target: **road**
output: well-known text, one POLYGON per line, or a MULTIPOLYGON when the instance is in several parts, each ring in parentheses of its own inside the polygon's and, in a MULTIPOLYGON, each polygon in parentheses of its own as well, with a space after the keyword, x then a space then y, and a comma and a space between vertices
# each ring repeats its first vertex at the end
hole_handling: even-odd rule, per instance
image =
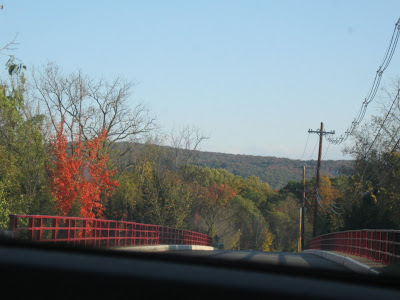
POLYGON ((173 251, 173 253, 178 255, 196 257, 208 259, 215 259, 230 262, 245 263, 249 263, 261 265, 270 265, 319 269, 326 269, 334 271, 350 271, 345 267, 324 258, 312 254, 302 253, 267 252, 249 251, 234 251, 220 250, 218 251, 173 251))

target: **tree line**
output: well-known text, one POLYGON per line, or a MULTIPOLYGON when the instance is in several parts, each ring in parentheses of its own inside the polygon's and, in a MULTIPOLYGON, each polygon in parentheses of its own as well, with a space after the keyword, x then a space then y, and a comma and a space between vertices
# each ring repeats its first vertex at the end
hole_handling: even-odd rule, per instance
MULTIPOLYGON (((7 229, 10 214, 40 214, 103 218, 161 225, 203 232, 212 236, 215 242, 223 242, 226 249, 244 249, 274 251, 296 251, 299 231, 299 213, 302 185, 301 181, 290 181, 277 192, 257 176, 242 177, 227 170, 196 165, 201 142, 207 138, 196 127, 186 126, 168 134, 163 133, 147 107, 141 104, 131 105, 130 96, 134 85, 120 78, 109 81, 88 76, 81 71, 66 74, 55 63, 50 63, 33 71, 27 80, 24 67, 8 68, 8 73, 0 84, 0 229, 7 229)), ((306 239, 311 238, 312 202, 319 198, 319 233, 350 229, 373 228, 398 228, 400 212, 398 183, 400 166, 400 105, 397 84, 383 102, 382 115, 375 116, 352 135, 353 141, 344 151, 354 156, 354 165, 340 176, 332 177, 322 176, 319 189, 315 190, 315 177, 306 181, 306 199, 308 203, 306 226, 306 239)))
MULTIPOLYGON (((214 168, 220 168, 225 169, 239 176, 246 177, 254 175, 258 177, 263 181, 268 183, 272 189, 278 190, 285 186, 290 180, 300 181, 302 177, 301 171, 298 170, 304 165, 309 170, 315 170, 317 164, 317 160, 309 160, 303 161, 286 158, 258 156, 239 154, 214 153, 210 152, 199 152, 197 160, 193 163, 200 166, 214 168)), ((347 169, 351 167, 352 161, 346 160, 327 160, 322 165, 321 171, 326 175, 330 177, 338 176, 340 174, 346 174, 347 169)), ((314 172, 308 172, 305 177, 310 180, 315 175, 314 172)))
POLYGON ((154 224, 203 232, 213 237, 215 242, 223 242, 226 249, 278 250, 296 251, 296 238, 286 236, 289 231, 296 235, 298 201, 290 196, 279 194, 255 176, 244 178, 222 169, 214 169, 193 165, 199 145, 206 137, 196 127, 186 126, 170 134, 160 134, 160 129, 147 107, 141 104, 128 105, 130 94, 134 85, 119 78, 109 81, 89 77, 81 71, 66 74, 54 62, 34 70, 27 80, 24 67, 12 69, 0 85, 0 228, 7 229, 10 214, 38 214, 103 218, 154 224))

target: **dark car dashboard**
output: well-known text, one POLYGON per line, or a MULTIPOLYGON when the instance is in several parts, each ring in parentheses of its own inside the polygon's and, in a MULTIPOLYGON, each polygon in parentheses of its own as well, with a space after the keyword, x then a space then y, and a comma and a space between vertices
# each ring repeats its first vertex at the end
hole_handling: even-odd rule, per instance
POLYGON ((397 279, 360 275, 348 272, 331 272, 327 270, 315 270, 275 266, 266 264, 236 263, 229 261, 203 258, 189 255, 182 255, 171 253, 141 253, 61 246, 54 246, 6 241, 0 243, 0 269, 3 287, 7 290, 14 291, 18 296, 63 297, 86 298, 103 297, 152 297, 156 296, 186 298, 233 297, 247 297, 313 299, 400 299, 400 291, 397 279))

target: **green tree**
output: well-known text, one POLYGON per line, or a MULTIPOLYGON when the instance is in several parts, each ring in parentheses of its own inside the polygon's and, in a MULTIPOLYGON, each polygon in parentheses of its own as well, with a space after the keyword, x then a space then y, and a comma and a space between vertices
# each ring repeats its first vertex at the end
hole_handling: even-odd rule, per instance
POLYGON ((30 108, 27 104, 24 98, 25 90, 25 79, 23 74, 15 73, 8 80, 0 83, 0 192, 0 196, 1 216, 0 225, 3 229, 7 226, 8 220, 8 214, 29 214, 48 213, 52 211, 53 204, 51 200, 50 192, 48 186, 48 174, 46 166, 49 157, 46 147, 45 140, 41 131, 43 125, 44 117, 36 114, 32 114, 30 108))
POLYGON ((288 197, 286 200, 282 201, 278 204, 270 211, 268 213, 268 218, 271 232, 274 237, 272 248, 276 251, 291 252, 296 252, 299 235, 299 210, 300 206, 298 200, 288 197))
POLYGON ((241 232, 242 236, 240 240, 240 249, 250 249, 254 250, 269 249, 270 243, 266 239, 267 237, 265 233, 269 231, 268 224, 264 217, 253 201, 249 199, 244 198, 241 196, 236 196, 231 201, 234 212, 235 226, 241 232))

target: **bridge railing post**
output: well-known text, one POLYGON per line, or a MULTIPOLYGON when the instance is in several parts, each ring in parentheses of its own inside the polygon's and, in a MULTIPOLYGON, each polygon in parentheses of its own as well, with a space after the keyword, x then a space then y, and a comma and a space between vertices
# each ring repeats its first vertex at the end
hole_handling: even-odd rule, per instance
POLYGON ((9 229, 12 233, 12 238, 17 239, 18 237, 18 216, 16 215, 9 215, 10 220, 9 223, 9 229))
POLYGON ((52 240, 55 242, 57 238, 57 219, 53 219, 52 222, 52 240))

